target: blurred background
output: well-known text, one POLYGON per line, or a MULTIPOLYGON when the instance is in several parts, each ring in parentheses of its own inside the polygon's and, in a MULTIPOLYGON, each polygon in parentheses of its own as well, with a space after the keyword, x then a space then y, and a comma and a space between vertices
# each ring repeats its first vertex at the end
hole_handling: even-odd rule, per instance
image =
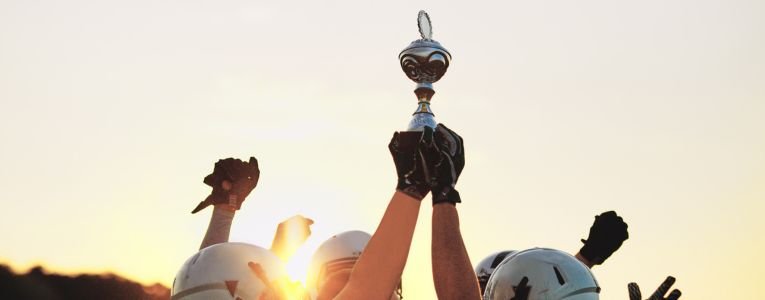
MULTIPOLYGON (((651 291, 669 274, 678 278, 676 285, 688 299, 763 299, 765 234, 765 96, 765 2, 756 0, 536 1, 372 1, 83 1, 24 1, 0 0, 0 200, 0 263, 24 274, 36 265, 61 274, 115 274, 146 286, 170 285, 179 266, 198 250, 211 210, 192 216, 189 211, 210 192, 202 181, 219 158, 257 156, 262 171, 259 184, 237 215, 230 240, 269 246, 277 223, 298 213, 314 219, 313 235, 287 267, 295 280, 303 277, 312 251, 333 233, 354 229, 373 232, 394 190, 397 177, 386 146, 394 130, 404 130, 415 107, 414 84, 401 72, 396 55, 417 37, 416 12, 427 9, 433 22, 434 37, 454 55, 450 69, 436 87, 432 107, 438 119, 465 137, 467 163, 459 183, 462 230, 473 264, 494 251, 544 246, 576 253, 596 214, 614 209, 629 223, 630 239, 603 265, 594 268, 604 299, 627 299, 626 283, 634 281, 651 291)), ((404 296, 409 299, 435 299, 430 266, 430 206, 423 206, 403 280, 404 296)))

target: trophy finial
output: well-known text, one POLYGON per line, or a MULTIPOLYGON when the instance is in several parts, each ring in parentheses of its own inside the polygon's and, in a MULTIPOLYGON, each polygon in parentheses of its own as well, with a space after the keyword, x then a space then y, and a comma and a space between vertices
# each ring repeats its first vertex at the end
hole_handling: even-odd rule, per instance
POLYGON ((427 40, 431 40, 432 38, 432 29, 431 22, 429 16, 427 12, 423 10, 420 10, 418 16, 418 26, 420 33, 422 39, 427 40))

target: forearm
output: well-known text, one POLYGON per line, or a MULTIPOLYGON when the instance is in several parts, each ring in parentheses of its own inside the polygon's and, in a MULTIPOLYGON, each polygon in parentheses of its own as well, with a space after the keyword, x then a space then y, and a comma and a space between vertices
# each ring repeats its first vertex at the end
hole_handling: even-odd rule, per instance
POLYGON ((480 288, 474 271, 471 264, 460 232, 458 212, 454 204, 442 203, 433 206, 432 233, 432 268, 435 288, 439 299, 481 299, 480 288))
POLYGON ((396 191, 387 208, 378 227, 356 264, 347 285, 335 299, 389 299, 400 280, 408 255, 418 215, 421 202, 402 192, 396 191))
POLYGON ((205 236, 200 247, 200 250, 207 247, 215 244, 228 242, 231 227, 235 213, 235 211, 230 205, 215 205, 205 236))
POLYGON ((589 268, 591 269, 595 264, 586 258, 580 253, 582 252, 577 252, 575 256, 577 259, 578 260, 584 264, 589 268))

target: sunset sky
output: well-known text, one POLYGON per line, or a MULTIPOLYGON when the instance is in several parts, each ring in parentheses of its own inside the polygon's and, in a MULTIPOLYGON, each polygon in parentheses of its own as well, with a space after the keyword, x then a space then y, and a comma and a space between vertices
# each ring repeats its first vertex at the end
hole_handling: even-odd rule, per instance
MULTIPOLYGON (((432 106, 437 118, 465 138, 466 166, 457 186, 464 201, 458 206, 464 238, 473 264, 494 251, 545 246, 576 253, 596 214, 615 209, 629 224, 630 239, 603 265, 592 269, 603 289, 601 299, 627 299, 627 282, 635 281, 651 292, 668 275, 674 275, 685 299, 765 299, 765 109, 765 0, 529 1, 229 1, 36 1, 4 0, 0 2, 0 232, 0 260, 21 272, 36 264, 64 273, 111 272, 142 282, 170 284, 182 263, 197 251, 212 210, 193 215, 188 212, 211 191, 201 181, 219 158, 257 156, 261 169, 260 183, 237 214, 230 240, 269 246, 277 223, 298 213, 314 219, 313 234, 288 269, 298 277, 316 246, 335 233, 357 229, 373 232, 395 188, 396 174, 386 146, 394 130, 403 130, 416 106, 413 84, 400 69, 396 55, 418 36, 416 17, 420 8, 430 12, 436 39, 453 54, 452 65, 436 85, 432 106)), ((407 299, 435 299, 430 266, 430 204, 423 204, 402 286, 407 299)))

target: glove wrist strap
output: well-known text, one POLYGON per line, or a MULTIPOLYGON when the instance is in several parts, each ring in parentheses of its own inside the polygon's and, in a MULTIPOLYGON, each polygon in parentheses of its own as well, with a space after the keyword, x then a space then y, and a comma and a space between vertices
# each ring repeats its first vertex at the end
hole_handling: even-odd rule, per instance
POLYGON ((579 252, 583 257, 594 264, 599 264, 603 262, 609 255, 604 255, 602 249, 598 249, 589 243, 585 240, 583 240, 584 244, 579 252))
POLYGON ((398 190, 418 200, 422 200, 428 192, 427 188, 419 186, 415 184, 408 183, 404 180, 400 180, 396 188, 398 190))
POLYGON ((451 187, 447 187, 439 188, 437 187, 432 190, 433 205, 441 203, 450 203, 454 205, 457 203, 461 203, 461 199, 458 191, 451 187))

